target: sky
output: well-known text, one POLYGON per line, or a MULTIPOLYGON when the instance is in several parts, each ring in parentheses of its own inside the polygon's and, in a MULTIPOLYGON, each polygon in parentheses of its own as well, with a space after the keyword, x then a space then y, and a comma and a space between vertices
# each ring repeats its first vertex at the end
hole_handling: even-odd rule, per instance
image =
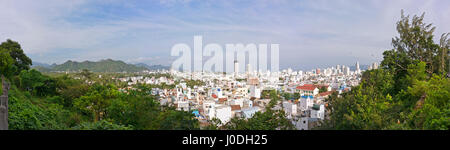
POLYGON ((170 57, 171 47, 178 43, 185 43, 193 47, 193 37, 197 35, 203 36, 203 45, 210 43, 217 43, 221 45, 242 43, 247 44, 280 44, 280 68, 309 69, 332 66, 339 64, 352 66, 358 60, 362 65, 382 61, 382 52, 392 48, 391 43, 392 38, 396 36, 395 24, 400 18, 400 13, 402 9, 409 15, 419 15, 426 11, 425 22, 432 23, 436 26, 435 36, 450 32, 450 1, 446 0, 292 0, 150 0, 38 0, 0 0, 0 41, 11 39, 20 43, 25 52, 33 61, 50 64, 55 63, 59 64, 68 60, 83 61, 87 60, 94 61, 110 58, 124 61, 128 63, 138 63, 170 65, 178 57, 170 57))

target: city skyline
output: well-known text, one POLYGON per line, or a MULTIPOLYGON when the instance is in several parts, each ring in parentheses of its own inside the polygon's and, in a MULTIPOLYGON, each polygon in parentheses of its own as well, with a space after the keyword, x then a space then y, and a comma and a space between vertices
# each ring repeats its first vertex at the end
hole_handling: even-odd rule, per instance
POLYGON ((426 21, 438 27, 435 35, 440 35, 444 31, 448 31, 449 16, 448 1, 342 1, 267 1, 261 2, 208 1, 184 0, 139 2, 132 1, 55 1, 50 0, 46 3, 31 1, 4 1, 0 2, 1 25, 4 30, 0 34, 3 41, 9 38, 20 43, 27 54, 36 62, 49 63, 62 63, 68 60, 81 61, 89 60, 96 61, 109 58, 134 64, 139 63, 169 65, 176 57, 170 57, 170 49, 174 44, 182 42, 192 45, 192 35, 203 35, 205 43, 241 43, 245 44, 254 43, 280 43, 280 69, 292 68, 305 70, 330 67, 337 64, 352 66, 357 60, 362 64, 369 65, 373 62, 379 62, 382 58, 382 52, 392 48, 390 44, 391 38, 397 35, 395 31, 395 23, 400 17, 400 10, 404 9, 406 14, 417 14, 426 13, 426 21))

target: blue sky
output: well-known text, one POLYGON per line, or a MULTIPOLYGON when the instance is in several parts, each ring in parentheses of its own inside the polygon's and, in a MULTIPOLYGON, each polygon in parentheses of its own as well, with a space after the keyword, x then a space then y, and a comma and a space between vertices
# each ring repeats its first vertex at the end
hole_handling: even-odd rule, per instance
POLYGON ((222 45, 229 43, 255 43, 280 44, 280 64, 281 68, 291 67, 297 69, 308 69, 331 66, 338 64, 353 65, 357 60, 362 64, 368 64, 382 59, 382 51, 391 48, 391 39, 396 36, 395 23, 400 19, 400 10, 404 9, 407 14, 420 14, 426 11, 425 22, 432 23, 437 27, 435 35, 439 36, 445 32, 450 32, 450 1, 446 0, 293 0, 256 0, 252 1, 242 0, 122 0, 43 0, 39 1, 31 0, 0 0, 0 40, 4 41, 9 38, 20 42, 26 52, 34 61, 48 63, 62 63, 70 59, 78 61, 91 60, 97 60, 109 58, 123 60, 129 63, 139 63, 170 65, 175 58, 170 56, 170 48, 177 43, 186 43, 192 46, 193 42, 193 36, 202 34, 204 46, 208 43, 218 43, 222 45))

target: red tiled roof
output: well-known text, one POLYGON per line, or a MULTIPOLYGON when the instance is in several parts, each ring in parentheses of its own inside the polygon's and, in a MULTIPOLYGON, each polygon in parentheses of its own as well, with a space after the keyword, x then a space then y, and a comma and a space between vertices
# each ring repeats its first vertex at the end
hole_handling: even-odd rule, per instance
POLYGON ((259 82, 258 78, 250 78, 250 80, 249 78, 247 82, 249 82, 246 84, 253 85, 258 85, 259 83, 259 82))
POLYGON ((213 99, 214 98, 217 98, 217 95, 216 94, 212 94, 213 99))
POLYGON ((297 86, 296 89, 301 90, 305 90, 312 91, 317 87, 315 85, 311 84, 305 84, 302 86, 297 86))
POLYGON ((228 98, 219 98, 219 103, 223 103, 228 100, 226 99, 228 98))
POLYGON ((332 91, 329 91, 325 92, 319 93, 320 96, 325 96, 330 95, 334 92, 332 91))
POLYGON ((241 109, 240 105, 230 105, 231 107, 232 112, 234 110, 241 110, 241 109))

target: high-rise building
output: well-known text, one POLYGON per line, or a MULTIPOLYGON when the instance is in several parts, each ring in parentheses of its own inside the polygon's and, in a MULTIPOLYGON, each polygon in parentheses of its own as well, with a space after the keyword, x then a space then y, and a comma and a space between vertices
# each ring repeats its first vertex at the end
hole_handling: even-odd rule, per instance
POLYGON ((339 74, 341 72, 341 68, 340 65, 336 65, 336 74, 339 74))
POLYGON ((350 68, 348 67, 346 67, 346 74, 345 72, 346 75, 350 75, 350 68))
POLYGON ((316 71, 316 73, 318 76, 321 72, 320 68, 317 68, 316 71))
POLYGON ((235 60, 234 63, 234 73, 237 74, 239 73, 239 65, 237 60, 235 60))
POLYGON ((251 64, 247 64, 246 71, 247 73, 251 73, 252 71, 251 64))
POLYGON ((355 72, 356 74, 360 74, 361 72, 359 64, 359 61, 357 61, 356 64, 356 68, 355 72))

